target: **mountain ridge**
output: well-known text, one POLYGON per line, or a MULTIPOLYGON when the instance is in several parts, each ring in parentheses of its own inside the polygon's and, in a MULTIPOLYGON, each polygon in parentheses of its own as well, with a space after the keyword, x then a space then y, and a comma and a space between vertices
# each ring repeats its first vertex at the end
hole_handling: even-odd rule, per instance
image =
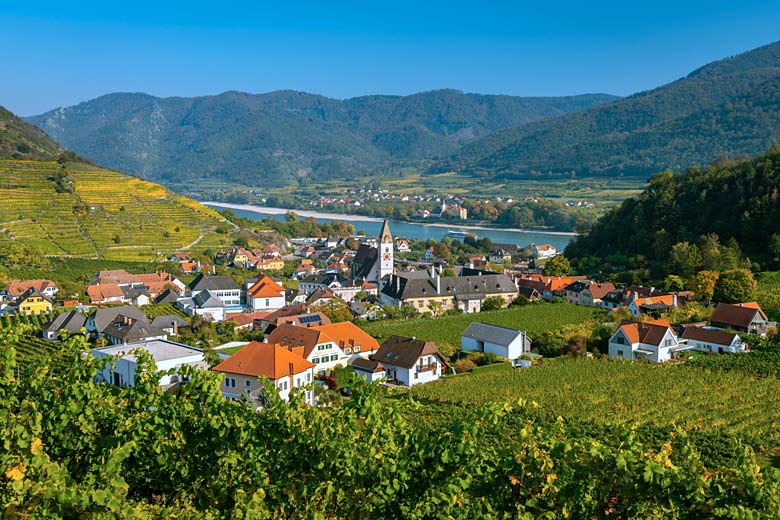
POLYGON ((113 93, 69 107, 56 109, 41 115, 26 118, 62 144, 102 164, 156 180, 215 179, 247 184, 269 183, 279 185, 314 175, 325 178, 334 178, 375 173, 417 164, 453 152, 463 143, 491 133, 496 129, 563 114, 616 98, 605 94, 589 94, 559 97, 521 97, 464 93, 451 88, 401 96, 369 95, 340 100, 298 91, 282 90, 259 94, 231 91, 209 96, 161 98, 142 93, 113 93))
MULTIPOLYGON (((454 171, 481 176, 499 176, 509 178, 580 175, 647 175, 663 169, 680 169, 697 164, 705 164, 724 154, 732 156, 756 155, 780 138, 780 123, 771 123, 764 139, 752 142, 749 147, 735 144, 723 150, 716 136, 703 141, 692 136, 697 143, 694 151, 684 142, 671 142, 658 132, 653 138, 658 142, 652 146, 642 143, 620 146, 615 143, 632 135, 660 129, 674 121, 679 122, 698 113, 702 116, 690 123, 705 125, 707 113, 731 103, 743 104, 748 109, 754 98, 762 96, 760 86, 780 76, 780 43, 776 42, 734 56, 709 63, 670 83, 631 95, 619 100, 555 119, 533 122, 523 126, 506 129, 468 144, 431 167, 431 172, 454 171), (644 157, 641 161, 632 157, 637 153, 644 157)), ((780 95, 763 103, 780 107, 780 95)), ((755 117, 752 112, 746 110, 735 115, 747 118, 755 117)), ((714 129, 733 133, 734 125, 714 129)))

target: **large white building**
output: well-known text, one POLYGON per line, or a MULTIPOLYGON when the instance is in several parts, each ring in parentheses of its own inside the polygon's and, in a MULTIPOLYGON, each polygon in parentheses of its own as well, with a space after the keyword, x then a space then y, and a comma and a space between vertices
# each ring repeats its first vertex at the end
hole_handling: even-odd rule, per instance
POLYGON ((387 220, 385 220, 380 231, 378 245, 375 247, 365 242, 359 247, 352 265, 352 278, 359 280, 364 280, 377 283, 385 277, 393 274, 394 260, 394 243, 387 220))
MULTIPOLYGON (((183 344, 161 339, 151 340, 92 349, 92 353, 96 358, 109 357, 115 357, 113 364, 108 366, 96 375, 96 380, 119 386, 134 386, 138 359, 137 355, 138 351, 144 351, 152 357, 158 372, 179 368, 185 365, 202 368, 208 368, 202 350, 183 344)), ((160 380, 160 386, 166 386, 182 382, 184 378, 175 373, 171 375, 164 375, 160 380)))

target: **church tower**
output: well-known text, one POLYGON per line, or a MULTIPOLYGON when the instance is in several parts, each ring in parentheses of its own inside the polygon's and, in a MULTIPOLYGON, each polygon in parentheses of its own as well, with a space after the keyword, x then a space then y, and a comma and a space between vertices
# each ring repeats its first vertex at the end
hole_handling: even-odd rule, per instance
POLYGON ((378 256, 379 268, 378 279, 380 280, 385 276, 393 273, 394 260, 393 257, 393 246, 394 244, 387 220, 384 220, 379 237, 379 247, 378 256))

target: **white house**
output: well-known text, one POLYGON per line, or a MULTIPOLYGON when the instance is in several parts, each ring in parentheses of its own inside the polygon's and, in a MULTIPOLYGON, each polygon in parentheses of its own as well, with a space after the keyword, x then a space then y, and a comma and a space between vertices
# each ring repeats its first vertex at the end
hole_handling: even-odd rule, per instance
POLYGON ((684 340, 690 348, 704 352, 727 353, 745 352, 745 346, 738 334, 712 328, 704 327, 685 327, 680 335, 680 339, 684 340))
POLYGON ((221 299, 209 290, 204 290, 197 293, 194 297, 188 298, 179 298, 175 304, 191 317, 197 315, 214 322, 220 322, 225 320, 226 312, 226 307, 221 299))
MULTIPOLYGON (((92 349, 92 355, 98 358, 105 357, 114 357, 113 366, 109 365, 96 375, 96 381, 106 382, 118 386, 134 386, 137 363, 136 351, 144 351, 151 355, 158 372, 179 368, 184 365, 207 368, 202 350, 183 344, 161 339, 139 342, 92 349)), ((164 375, 160 380, 160 386, 167 386, 185 381, 182 377, 175 373, 171 375, 164 375)))
POLYGON ((397 384, 411 387, 418 384, 422 384, 438 380, 449 366, 445 359, 433 343, 415 339, 394 335, 384 342, 380 348, 371 358, 383 365, 386 370, 386 377, 391 381, 397 384))
POLYGON ((649 322, 636 322, 624 320, 610 339, 608 347, 609 356, 631 360, 638 359, 658 363, 670 360, 674 352, 686 349, 686 345, 679 342, 677 336, 667 320, 657 320, 649 322))
POLYGON ((557 255, 558 251, 555 247, 549 244, 537 245, 531 243, 530 250, 530 254, 536 258, 541 259, 547 259, 557 255))
POLYGON ((531 341, 523 331, 477 322, 472 322, 461 335, 461 349, 465 351, 474 351, 493 354, 510 359, 515 359, 531 351, 531 341))
POLYGON ((262 275, 257 279, 250 280, 245 284, 246 290, 246 303, 248 308, 253 311, 271 311, 280 309, 286 305, 285 296, 285 288, 266 275, 262 275))
POLYGON ((301 356, 315 365, 315 374, 325 376, 337 366, 346 366, 350 360, 359 357, 367 357, 379 350, 379 345, 376 340, 351 322, 342 322, 306 327, 284 323, 278 324, 265 340, 269 343, 281 345, 291 350, 298 348, 302 349, 301 356))
POLYGON ((230 276, 223 275, 215 276, 207 276, 201 273, 189 284, 189 296, 194 299, 199 293, 208 291, 214 296, 221 300, 224 306, 227 311, 239 312, 242 308, 241 299, 241 290, 230 276))
POLYGON ((293 351, 279 345, 256 342, 252 342, 211 369, 225 376, 220 387, 224 397, 233 400, 243 397, 257 401, 261 407, 265 390, 261 378, 267 379, 275 386, 283 400, 288 401, 293 388, 303 392, 305 403, 314 404, 314 398, 311 386, 314 379, 314 364, 301 357, 302 347, 293 351))

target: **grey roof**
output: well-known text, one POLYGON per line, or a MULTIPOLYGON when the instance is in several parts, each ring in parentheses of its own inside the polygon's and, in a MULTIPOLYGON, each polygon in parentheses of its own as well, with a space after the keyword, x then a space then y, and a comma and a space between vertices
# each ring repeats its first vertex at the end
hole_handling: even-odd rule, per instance
POLYGON ((120 314, 103 330, 103 334, 125 341, 137 341, 165 334, 160 329, 153 327, 145 316, 141 319, 130 318, 128 323, 124 315, 120 314))
POLYGON ((299 280, 300 283, 307 283, 325 285, 329 286, 331 283, 337 282, 343 286, 352 286, 353 282, 348 278, 338 273, 327 273, 325 274, 313 274, 305 277, 299 280))
POLYGON ((120 288, 122 291, 125 299, 131 300, 136 298, 139 296, 144 295, 151 298, 150 294, 144 286, 121 286, 120 288))
POLYGON ((194 292, 209 290, 235 290, 239 288, 231 276, 223 275, 207 276, 201 272, 189 285, 190 290, 194 292))
POLYGON ((220 308, 224 307, 224 303, 216 296, 209 290, 204 290, 200 292, 192 299, 195 306, 196 307, 201 309, 206 308, 220 308))
POLYGON ((189 327, 190 323, 179 316, 175 315, 162 315, 154 318, 151 324, 154 327, 160 329, 173 327, 171 326, 174 322, 178 328, 185 327, 189 327))
POLYGON ((383 372, 387 370, 379 361, 358 357, 351 360, 350 365, 355 369, 360 370, 365 372, 374 373, 383 372))
POLYGON ((518 294, 517 287, 509 277, 503 274, 493 274, 480 276, 440 277, 439 288, 438 292, 435 278, 412 278, 401 275, 394 275, 382 289, 382 293, 394 299, 401 300, 409 298, 415 298, 445 296, 452 296, 458 299, 483 299, 487 294, 506 293, 518 294))
POLYGON ((80 331, 85 325, 86 321, 86 317, 82 314, 76 311, 68 311, 60 314, 48 323, 43 326, 42 330, 46 332, 58 332, 62 330, 65 330, 76 333, 80 331))
POLYGON ((363 242, 359 247, 353 260, 352 265, 352 276, 355 278, 367 278, 378 259, 378 249, 363 242))
POLYGON ((134 306, 122 306, 118 307, 108 307, 98 309, 93 316, 96 330, 102 333, 105 328, 121 314, 138 320, 147 319, 143 311, 134 306))
POLYGON ((171 288, 168 288, 159 295, 155 300, 155 304, 163 304, 176 303, 179 297, 179 294, 171 288))
POLYGON ((587 288, 589 284, 582 281, 575 281, 565 287, 565 291, 579 293, 583 291, 587 288))
POLYGON ((473 322, 463 331, 462 336, 482 341, 486 341, 492 343, 500 345, 507 346, 519 337, 525 334, 521 331, 517 330, 479 322, 473 322))
POLYGON ((29 297, 40 297, 49 302, 49 303, 53 303, 52 299, 45 295, 41 293, 33 287, 28 288, 20 297, 16 299, 17 302, 21 302, 25 299, 29 297))

